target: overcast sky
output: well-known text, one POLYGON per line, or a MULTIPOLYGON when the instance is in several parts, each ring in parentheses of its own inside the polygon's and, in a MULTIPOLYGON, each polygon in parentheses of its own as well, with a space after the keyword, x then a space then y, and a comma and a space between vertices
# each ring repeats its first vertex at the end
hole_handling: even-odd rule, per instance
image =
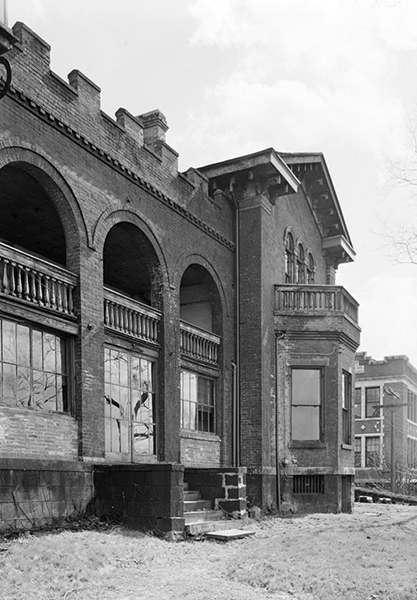
POLYGON ((22 20, 52 46, 52 69, 64 78, 74 68, 79 69, 102 88, 102 109, 113 116, 120 106, 137 115, 158 107, 166 116, 170 127, 166 140, 180 155, 180 169, 206 164, 273 146, 277 151, 324 152, 357 255, 356 262, 339 267, 337 283, 346 287, 360 303, 361 349, 376 358, 405 353, 417 368, 417 265, 400 264, 392 259, 392 248, 384 233, 417 222, 417 187, 398 185, 393 166, 411 164, 417 157, 413 150, 413 133, 417 120, 417 0, 116 0, 8 0, 9 27, 22 20))

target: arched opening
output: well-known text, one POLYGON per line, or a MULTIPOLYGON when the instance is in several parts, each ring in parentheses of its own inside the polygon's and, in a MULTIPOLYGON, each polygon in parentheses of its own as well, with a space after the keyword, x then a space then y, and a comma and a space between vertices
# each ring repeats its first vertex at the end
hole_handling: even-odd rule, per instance
POLYGON ((291 232, 287 232, 285 239, 285 283, 289 284, 294 283, 295 275, 295 251, 294 238, 291 232))
POLYGON ((301 242, 298 245, 297 268, 297 283, 300 284, 304 284, 305 282, 306 277, 305 276, 306 273, 305 256, 304 248, 301 242))
POLYGON ((58 214, 50 198, 41 184, 37 176, 38 169, 22 163, 12 163, 0 169, 0 241, 6 244, 66 267, 66 243, 64 231, 58 214))
POLYGON ((160 309, 162 300, 161 286, 161 271, 157 255, 150 241, 140 229, 131 223, 123 222, 114 225, 107 235, 103 253, 104 285, 145 304, 160 309))
POLYGON ((196 264, 192 264, 187 268, 182 277, 180 291, 180 319, 195 326, 218 335, 222 334, 221 330, 222 326, 221 322, 222 312, 220 296, 216 285, 210 273, 203 267, 196 264))
MULTIPOLYGON (((0 169, 0 294, 5 301, 0 322, 1 339, 0 348, 0 370, 3 379, 0 405, 48 412, 71 413, 73 406, 73 338, 69 333, 69 328, 75 334, 76 326, 68 323, 62 328, 62 319, 66 317, 75 318, 73 292, 76 286, 76 276, 71 273, 63 273, 62 267, 66 267, 67 247, 64 229, 55 201, 59 200, 60 188, 44 170, 27 162, 10 162, 0 169), (49 311, 48 319, 43 311, 49 311), (42 313, 35 312, 41 307, 42 313), (30 302, 31 309, 26 311, 30 302), (54 319, 58 313, 59 320, 54 319)), ((43 435, 40 423, 39 438, 43 435)))
POLYGON ((159 340, 158 336, 160 316, 159 311, 162 307, 162 271, 158 256, 150 240, 137 226, 129 222, 122 222, 114 225, 107 235, 103 251, 103 271, 105 306, 105 324, 113 339, 107 341, 104 349, 105 359, 105 447, 108 458, 120 459, 134 462, 145 456, 154 456, 156 452, 156 419, 159 340), (120 335, 142 343, 140 349, 126 346, 120 335))
POLYGON ((219 398, 221 394, 220 383, 220 357, 222 326, 222 304, 218 289, 210 273, 203 267, 197 264, 192 264, 185 271, 181 280, 180 295, 181 343, 182 368, 181 373, 181 430, 196 431, 209 435, 214 434, 218 431, 217 418, 219 411, 219 398))
POLYGON ((314 284, 315 272, 315 263, 313 255, 309 252, 308 254, 307 261, 307 283, 310 284, 314 284))

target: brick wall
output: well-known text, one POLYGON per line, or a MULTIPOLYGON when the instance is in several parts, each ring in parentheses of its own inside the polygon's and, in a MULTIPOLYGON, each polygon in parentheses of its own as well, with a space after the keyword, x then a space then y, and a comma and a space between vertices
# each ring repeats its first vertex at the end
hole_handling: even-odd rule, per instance
POLYGON ((0 407, 0 456, 6 458, 18 457, 33 458, 59 458, 63 460, 77 459, 78 451, 78 429, 77 422, 70 416, 51 412, 47 413, 28 409, 0 407))
MULTIPOLYGON (((138 119, 123 109, 119 109, 115 121, 100 110, 100 88, 79 71, 71 72, 68 83, 50 71, 50 46, 22 23, 13 28, 20 41, 9 54, 14 76, 12 90, 3 100, 0 115, 0 167, 17 162, 35 167, 33 172, 51 199, 61 219, 67 244, 67 268, 80 277, 75 297, 79 329, 75 342, 75 417, 79 424, 78 451, 79 456, 102 459, 104 454, 103 391, 103 249, 108 231, 117 223, 128 222, 139 228, 148 239, 159 261, 163 293, 162 300, 161 348, 158 363, 158 456, 161 460, 177 461, 180 454, 179 422, 180 408, 179 385, 179 300, 182 275, 190 264, 199 264, 209 272, 217 289, 221 304, 218 318, 221 322, 222 343, 220 357, 219 406, 221 447, 211 443, 206 460, 227 464, 231 459, 231 360, 235 359, 234 336, 234 258, 232 205, 226 200, 216 202, 207 196, 208 184, 206 178, 191 168, 186 175, 177 172, 177 156, 164 139, 155 140, 147 147, 146 119, 138 119)), ((157 119, 164 120, 158 112, 157 119)))
POLYGON ((219 436, 214 436, 210 437, 206 435, 193 432, 187 433, 182 431, 180 444, 181 454, 181 463, 188 467, 213 467, 221 465, 220 450, 221 445, 219 436))

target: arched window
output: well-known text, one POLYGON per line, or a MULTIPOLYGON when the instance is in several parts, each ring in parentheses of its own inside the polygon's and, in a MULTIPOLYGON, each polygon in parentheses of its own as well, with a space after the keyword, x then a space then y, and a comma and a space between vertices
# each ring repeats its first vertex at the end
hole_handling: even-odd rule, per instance
POLYGON ((300 284, 305 284, 306 275, 305 254, 303 246, 300 242, 298 245, 297 268, 297 283, 300 284))
POLYGON ((311 253, 308 253, 307 262, 307 284, 312 284, 314 283, 315 269, 315 264, 313 256, 311 253))
POLYGON ((294 237, 289 231, 286 236, 285 243, 285 283, 294 283, 295 277, 295 254, 294 237))

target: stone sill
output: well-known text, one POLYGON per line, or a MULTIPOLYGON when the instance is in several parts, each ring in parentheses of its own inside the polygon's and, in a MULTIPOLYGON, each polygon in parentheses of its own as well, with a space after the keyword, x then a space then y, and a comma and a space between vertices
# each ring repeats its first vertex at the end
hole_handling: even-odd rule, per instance
POLYGON ((210 442, 220 443, 221 439, 218 435, 212 433, 200 432, 189 430, 181 430, 180 437, 184 439, 190 439, 203 441, 210 442))
POLYGON ((320 441, 316 441, 312 440, 314 441, 294 441, 290 442, 289 447, 291 449, 324 449, 326 448, 326 444, 320 441))

